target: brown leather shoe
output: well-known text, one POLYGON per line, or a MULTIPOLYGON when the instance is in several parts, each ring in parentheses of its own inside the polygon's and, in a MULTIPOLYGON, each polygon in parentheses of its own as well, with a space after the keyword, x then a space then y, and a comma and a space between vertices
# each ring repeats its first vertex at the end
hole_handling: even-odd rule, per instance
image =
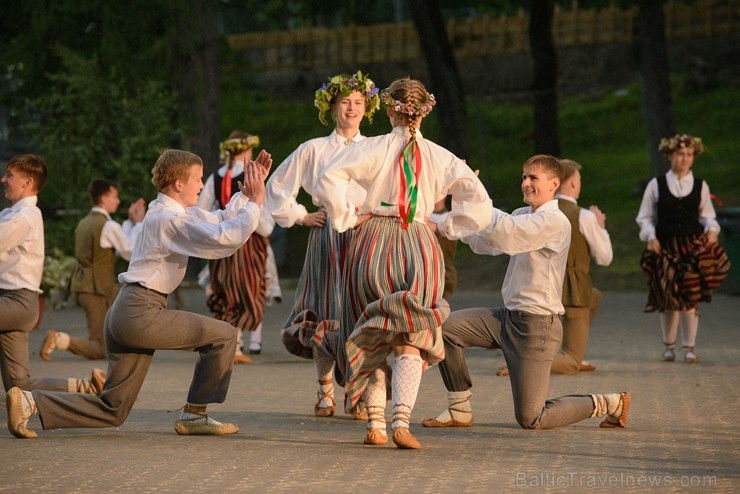
POLYGON ((631 398, 629 392, 621 392, 622 409, 618 417, 616 417, 609 415, 601 422, 600 427, 603 428, 623 428, 626 426, 631 404, 631 398))
POLYGON ((357 420, 368 421, 368 413, 364 406, 364 402, 360 401, 351 409, 350 414, 353 420, 357 420))
POLYGON ((253 360, 247 355, 240 353, 239 354, 235 354, 234 359, 234 364, 252 364, 253 360))
POLYGON ((8 429, 15 437, 22 438, 37 438, 37 433, 31 430, 27 429, 27 423, 30 417, 34 415, 34 412, 27 416, 23 413, 22 394, 22 390, 17 387, 13 387, 6 394, 7 421, 8 429))
POLYGON ((586 372, 595 371, 596 367, 593 365, 584 360, 579 365, 579 372, 586 372))
POLYGON ((56 332, 53 328, 47 331, 47 332, 39 353, 42 360, 46 361, 50 361, 52 352, 56 349, 56 345, 55 340, 56 336, 56 332))
POLYGON ((393 430, 393 440, 396 445, 399 449, 420 449, 421 445, 417 439, 410 432, 408 428, 400 427, 393 430))
POLYGON ((387 434, 385 434, 385 430, 377 428, 368 428, 366 437, 364 440, 364 444, 371 445, 382 445, 387 443, 388 439, 387 434))
POLYGON ((434 418, 426 419, 420 423, 425 427, 435 428, 458 427, 469 427, 473 425, 473 418, 468 422, 462 422, 454 419, 444 422, 439 421, 434 418))

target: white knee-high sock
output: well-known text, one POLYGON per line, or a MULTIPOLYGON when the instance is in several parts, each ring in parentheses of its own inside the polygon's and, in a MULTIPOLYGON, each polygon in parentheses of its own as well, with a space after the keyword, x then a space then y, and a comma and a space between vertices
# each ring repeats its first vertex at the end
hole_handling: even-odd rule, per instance
POLYGON ((693 349, 695 347, 697 332, 698 332, 699 318, 698 311, 695 309, 685 311, 681 311, 679 316, 680 322, 679 327, 681 332, 682 346, 685 348, 693 349))
POLYGON ((661 327, 663 337, 663 341, 667 348, 672 349, 675 347, 678 328, 679 316, 678 311, 664 311, 660 313, 661 327))
POLYGON ((411 412, 413 409, 417 396, 420 384, 422 372, 422 360, 420 356, 404 354, 396 357, 393 365, 392 384, 393 420, 391 427, 393 429, 401 427, 408 429, 411 412))
POLYGON ((362 399, 364 401, 368 415, 368 429, 378 429, 385 433, 386 431, 386 422, 384 414, 386 402, 386 379, 384 367, 382 366, 375 369, 370 376, 368 384, 363 392, 362 399))

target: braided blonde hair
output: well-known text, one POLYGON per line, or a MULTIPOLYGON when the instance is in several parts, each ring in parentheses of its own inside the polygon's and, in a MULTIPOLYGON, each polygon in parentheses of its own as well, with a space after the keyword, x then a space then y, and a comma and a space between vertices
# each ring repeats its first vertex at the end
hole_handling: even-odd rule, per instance
POLYGON ((422 118, 428 114, 436 103, 433 95, 429 93, 425 87, 420 81, 406 77, 393 82, 384 92, 384 93, 392 99, 385 98, 384 101, 388 107, 394 111, 398 118, 402 120, 409 128, 412 140, 416 138, 416 133, 422 118))

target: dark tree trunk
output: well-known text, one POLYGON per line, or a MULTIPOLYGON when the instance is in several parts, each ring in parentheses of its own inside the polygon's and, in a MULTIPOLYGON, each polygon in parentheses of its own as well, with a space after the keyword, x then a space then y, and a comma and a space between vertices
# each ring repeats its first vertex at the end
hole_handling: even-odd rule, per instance
POLYGON ((640 7, 634 24, 633 53, 637 70, 637 77, 642 91, 643 105, 648 136, 649 151, 653 172, 656 176, 665 173, 669 168, 669 163, 657 150, 660 139, 675 134, 666 39, 665 34, 665 21, 662 1, 647 0, 639 3, 640 7))
POLYGON ((464 159, 468 158, 468 136, 465 98, 452 47, 447 36, 446 25, 442 16, 438 0, 410 0, 410 8, 414 23, 420 38, 421 45, 431 79, 431 83, 428 88, 436 97, 438 104, 436 109, 439 126, 437 141, 458 156, 464 159))
POLYGON ((533 78, 534 106, 533 110, 534 126, 534 151, 538 154, 542 153, 560 156, 558 113, 557 81, 558 65, 557 54, 552 35, 552 27, 554 3, 552 0, 533 0, 530 14, 529 35, 530 46, 533 59, 533 78))
POLYGON ((176 66, 180 68, 178 76, 181 110, 191 132, 186 138, 185 148, 201 156, 204 162, 204 177, 216 170, 218 165, 218 149, 220 140, 219 85, 219 62, 220 4, 219 0, 189 0, 178 4, 176 28, 177 34, 175 46, 176 66))

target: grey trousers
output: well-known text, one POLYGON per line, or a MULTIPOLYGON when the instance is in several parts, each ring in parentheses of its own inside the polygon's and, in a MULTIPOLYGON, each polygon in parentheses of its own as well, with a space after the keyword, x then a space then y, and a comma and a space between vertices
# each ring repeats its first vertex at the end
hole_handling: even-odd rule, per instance
POLYGON ((104 323, 107 312, 111 305, 115 296, 115 290, 112 294, 107 296, 89 293, 76 293, 76 300, 78 305, 84 309, 86 316, 89 338, 85 338, 70 337, 69 351, 88 359, 102 359, 106 358, 106 349, 104 339, 104 323))
POLYGON ((591 306, 585 307, 565 306, 565 313, 562 320, 563 328, 563 335, 562 348, 553 360, 551 372, 559 374, 573 374, 579 372, 579 367, 585 356, 591 326, 599 310, 603 298, 601 292, 593 287, 591 306))
POLYGON ((233 367, 233 357, 236 348, 237 330, 228 323, 205 316, 166 308, 167 298, 163 295, 134 284, 124 284, 108 313, 105 323, 105 339, 108 355, 108 376, 101 396, 76 393, 33 392, 43 429, 66 428, 97 428, 118 426, 125 421, 136 399, 148 370, 155 350, 160 349, 194 351, 199 353, 187 398, 188 403, 197 404, 220 403, 225 400, 233 367))
POLYGON ((39 296, 36 292, 24 289, 12 290, 6 290, 0 289, 0 372, 5 390, 16 387, 26 390, 43 389, 63 391, 68 391, 68 378, 32 378, 30 374, 29 363, 28 335, 36 323, 39 316, 39 296))
POLYGON ((594 404, 590 395, 573 395, 547 400, 551 363, 561 341, 562 327, 558 315, 543 316, 508 310, 502 307, 492 309, 479 308, 454 311, 443 325, 442 330, 446 356, 439 366, 443 380, 448 391, 464 391, 473 387, 464 354, 465 349, 470 347, 497 348, 502 350, 508 367, 516 419, 520 426, 527 429, 547 429, 570 424, 589 418, 593 414, 594 404))

